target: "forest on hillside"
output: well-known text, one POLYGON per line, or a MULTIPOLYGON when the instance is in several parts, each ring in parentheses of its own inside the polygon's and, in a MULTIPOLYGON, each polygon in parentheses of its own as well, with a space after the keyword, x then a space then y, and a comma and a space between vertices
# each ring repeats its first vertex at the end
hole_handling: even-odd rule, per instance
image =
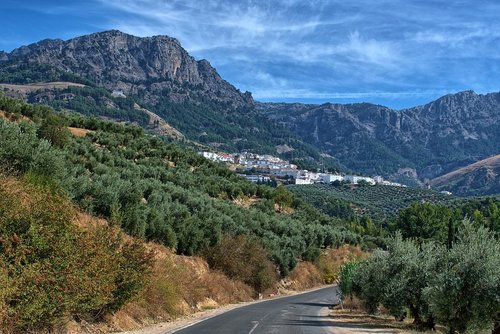
MULTIPOLYGON (((453 248, 465 238, 460 224, 465 217, 494 244, 499 241, 500 211, 497 199, 474 199, 459 203, 413 203, 409 200, 389 219, 381 219, 367 211, 359 215, 346 198, 330 199, 324 192, 308 196, 282 186, 272 187, 250 183, 222 165, 207 160, 185 147, 145 133, 143 129, 74 113, 57 113, 49 106, 29 104, 0 95, 0 156, 2 189, 0 199, 0 283, 5 286, 0 295, 0 322, 19 332, 34 328, 49 327, 61 322, 69 314, 75 317, 96 319, 116 311, 142 291, 151 265, 151 256, 139 241, 154 241, 170 248, 179 254, 203 256, 212 267, 247 284, 257 291, 262 291, 276 283, 277 276, 286 277, 299 261, 319 261, 321 250, 346 244, 358 245, 370 251, 380 246, 384 254, 393 247, 394 233, 417 247, 432 242, 444 249, 459 249, 465 261, 475 254, 466 247, 453 248), (71 222, 80 210, 108 220, 110 227, 82 229, 71 222), (66 306, 53 313, 54 303, 62 303, 66 306), (75 136, 67 127, 78 128, 75 136), (101 268, 96 275, 91 268, 101 268), (133 237, 125 237, 119 230, 133 237)), ((485 302, 491 308, 497 307, 494 290, 485 302)), ((493 277, 498 277, 498 269, 490 266, 493 277)), ((397 304, 398 313, 409 305, 397 304)), ((460 269, 467 262, 457 262, 460 269)), ((375 303, 390 306, 387 301, 375 303)))

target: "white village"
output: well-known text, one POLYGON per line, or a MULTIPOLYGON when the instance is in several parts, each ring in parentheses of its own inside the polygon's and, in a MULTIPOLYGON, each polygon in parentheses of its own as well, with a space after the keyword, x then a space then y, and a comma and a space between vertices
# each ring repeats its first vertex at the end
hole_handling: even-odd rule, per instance
POLYGON ((236 165, 238 170, 243 171, 237 174, 246 178, 250 181, 256 183, 263 183, 270 182, 273 178, 287 181, 287 183, 291 183, 299 185, 306 185, 318 183, 322 183, 329 184, 337 181, 353 184, 363 184, 374 185, 378 184, 390 186, 406 187, 406 185, 385 180, 380 176, 369 177, 358 175, 348 175, 319 172, 314 172, 298 169, 298 166, 280 158, 270 155, 261 155, 248 152, 234 153, 228 153, 203 151, 198 153, 202 156, 210 160, 218 162, 236 165))

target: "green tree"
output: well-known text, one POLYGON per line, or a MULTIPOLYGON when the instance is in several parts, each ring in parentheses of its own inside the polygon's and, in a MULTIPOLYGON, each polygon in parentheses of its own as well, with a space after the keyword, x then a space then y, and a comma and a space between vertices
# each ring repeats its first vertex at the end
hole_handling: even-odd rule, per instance
POLYGON ((293 194, 289 191, 282 185, 280 185, 274 190, 273 194, 273 198, 275 202, 278 206, 279 207, 279 211, 282 212, 285 207, 289 207, 292 205, 294 198, 293 194))
POLYGON ((68 143, 69 139, 69 131, 65 119, 55 113, 51 112, 43 119, 37 133, 40 138, 47 139, 53 145, 59 147, 64 147, 68 143))
POLYGON ((401 211, 396 222, 396 227, 402 234, 403 238, 415 238, 420 241, 433 240, 443 243, 447 243, 450 245, 454 238, 455 224, 455 218, 452 210, 444 205, 436 205, 429 203, 414 203, 409 207, 401 211))
POLYGON ((483 331, 492 330, 500 314, 500 242, 495 238, 493 233, 484 227, 476 227, 465 221, 459 230, 456 241, 451 249, 441 253, 439 261, 439 267, 431 279, 429 285, 424 291, 432 312, 436 317, 438 322, 448 326, 450 334, 457 332, 462 333, 479 333, 483 331))

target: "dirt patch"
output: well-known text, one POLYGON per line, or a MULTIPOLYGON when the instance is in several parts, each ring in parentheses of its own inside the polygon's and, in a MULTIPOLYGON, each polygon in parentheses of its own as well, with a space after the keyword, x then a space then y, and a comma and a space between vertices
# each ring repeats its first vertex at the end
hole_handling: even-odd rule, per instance
POLYGON ((77 83, 69 82, 39 82, 41 83, 36 83, 23 85, 19 84, 0 84, 0 89, 9 90, 17 93, 17 97, 21 98, 25 98, 28 93, 40 90, 51 89, 64 89, 71 86, 84 87, 85 85, 77 83))
POLYGON ((389 333, 392 334, 415 334, 419 333, 426 334, 438 334, 442 332, 441 327, 436 331, 416 331, 412 323, 413 319, 408 318, 403 321, 396 321, 394 317, 390 316, 386 310, 381 310, 381 314, 376 316, 367 314, 363 309, 362 302, 356 298, 349 298, 344 301, 343 309, 338 306, 326 313, 332 325, 331 329, 332 333, 341 334, 389 333))
POLYGON ((233 203, 241 207, 248 208, 255 204, 255 203, 259 201, 259 199, 255 197, 242 196, 238 196, 237 198, 233 200, 233 203))
POLYGON ((15 122, 18 121, 26 121, 30 122, 32 120, 27 117, 19 114, 11 113, 10 113, 0 110, 0 118, 15 122))
POLYGON ((93 132, 90 130, 81 128, 69 127, 68 128, 68 129, 72 135, 73 135, 76 137, 84 137, 88 134, 86 133, 93 132))
POLYGON ((312 263, 303 261, 298 263, 298 264, 285 280, 284 278, 280 283, 279 288, 280 291, 286 290, 285 291, 293 290, 294 291, 300 291, 312 288, 317 286, 322 283, 322 275, 318 268, 312 263))
POLYGON ((135 104, 134 109, 145 113, 150 117, 149 124, 150 130, 161 135, 164 135, 179 140, 184 138, 184 135, 178 130, 165 121, 165 120, 156 114, 147 109, 143 108, 137 104, 135 104))

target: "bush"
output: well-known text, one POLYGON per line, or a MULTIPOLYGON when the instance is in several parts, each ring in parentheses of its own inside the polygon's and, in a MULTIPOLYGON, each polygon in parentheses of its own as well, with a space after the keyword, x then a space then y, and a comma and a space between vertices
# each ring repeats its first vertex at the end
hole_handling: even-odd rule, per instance
POLYGON ((253 287, 256 291, 261 292, 273 286, 277 279, 276 271, 266 252, 258 242, 250 239, 242 235, 234 236, 226 235, 219 245, 208 249, 204 252, 204 256, 211 268, 217 269, 222 271, 228 276, 239 280, 253 287))
POLYGON ((341 290, 343 298, 344 296, 348 296, 352 297, 353 293, 353 279, 359 266, 360 262, 356 260, 351 260, 342 265, 341 268, 339 278, 340 278, 339 282, 339 286, 341 290))
POLYGON ((365 302, 365 306, 370 313, 376 312, 379 305, 384 305, 397 320, 403 320, 409 312, 418 327, 434 328, 434 320, 429 311, 428 304, 423 295, 423 289, 427 286, 430 276, 434 270, 434 255, 435 249, 432 244, 424 245, 421 249, 414 241, 402 240, 402 235, 398 234, 388 241, 388 251, 375 251, 374 256, 359 264, 352 276, 352 291, 365 302))
POLYGON ((76 218, 76 211, 65 199, 42 188, 24 184, 11 178, 0 177, 1 186, 0 191, 0 282, 4 283, 0 295, 0 319, 2 328, 10 328, 16 332, 24 332, 32 329, 47 328, 63 323, 69 316, 94 318, 116 310, 140 291, 146 279, 151 257, 140 244, 132 241, 126 242, 116 230, 103 226, 80 228, 72 223, 76 218))
POLYGON ((360 263, 352 279, 352 289, 356 296, 364 301, 367 311, 373 313, 377 311, 379 305, 386 307, 392 315, 401 321, 409 311, 418 327, 433 328, 436 322, 448 326, 450 333, 478 333, 493 329, 499 316, 500 304, 500 243, 495 237, 495 233, 483 227, 478 227, 466 222, 459 231, 456 240, 449 249, 442 245, 431 242, 418 243, 412 240, 403 240, 400 234, 388 241, 388 251, 378 250, 367 260, 360 263))
POLYGON ((442 252, 439 261, 439 270, 432 277, 429 285, 425 290, 425 294, 430 305, 431 310, 439 322, 449 327, 450 334, 456 331, 460 333, 475 333, 492 330, 500 314, 500 242, 494 238, 494 233, 483 227, 475 227, 468 223, 464 223, 458 233, 458 237, 451 250, 442 252))
POLYGON ((2 165, 12 169, 17 172, 22 173, 32 170, 42 175, 51 176, 55 178, 61 177, 63 170, 63 161, 60 152, 53 148, 47 140, 41 140, 37 138, 35 125, 25 123, 11 123, 0 119, 0 162, 2 165))

